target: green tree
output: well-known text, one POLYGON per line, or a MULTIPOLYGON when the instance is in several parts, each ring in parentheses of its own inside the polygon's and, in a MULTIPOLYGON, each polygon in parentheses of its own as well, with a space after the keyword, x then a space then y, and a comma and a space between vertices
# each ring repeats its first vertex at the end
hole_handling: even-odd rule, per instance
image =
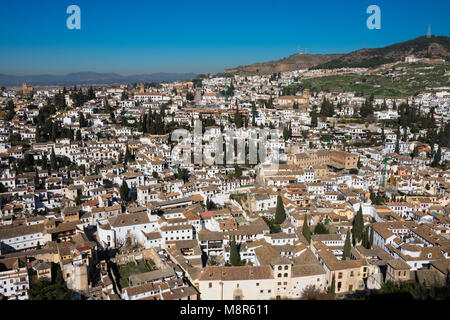
POLYGON ((40 186, 40 181, 38 173, 37 169, 36 171, 35 169, 34 185, 37 190, 40 186))
POLYGON ((88 100, 92 100, 95 99, 95 93, 92 87, 92 85, 88 90, 87 94, 87 98, 88 100))
POLYGON ((75 300, 74 292, 67 288, 67 286, 62 276, 59 266, 56 266, 56 275, 54 281, 46 277, 43 277, 36 281, 30 282, 30 288, 28 292, 30 300, 75 300))
POLYGON ((82 130, 77 130, 76 133, 76 141, 81 141, 82 140, 81 131, 82 130))
POLYGON ((356 240, 362 240, 363 237, 364 223, 362 212, 362 207, 361 205, 353 221, 352 232, 353 238, 356 240))
POLYGON ((183 180, 183 181, 185 184, 188 180, 189 182, 189 176, 188 172, 186 168, 180 169, 182 168, 178 168, 178 171, 176 175, 177 179, 183 180))
POLYGON ((369 249, 373 246, 374 236, 374 231, 373 227, 370 227, 369 245, 368 249, 369 247, 369 249))
POLYGON ((85 176, 86 174, 86 168, 84 164, 83 164, 79 166, 79 170, 80 170, 82 175, 85 176))
POLYGON ((419 149, 417 145, 414 147, 414 149, 412 155, 412 157, 413 159, 418 157, 419 155, 419 149))
POLYGON ((208 197, 207 202, 207 210, 213 210, 217 208, 216 204, 211 200, 208 197))
POLYGON ((54 170, 58 170, 58 164, 56 156, 54 150, 54 148, 52 148, 51 157, 50 156, 51 164, 51 169, 54 170))
POLYGON ((236 128, 241 128, 243 125, 243 119, 241 113, 240 114, 239 110, 236 110, 235 114, 234 115, 234 122, 236 126, 236 128))
POLYGON ((125 158, 125 163, 127 163, 133 161, 133 157, 130 152, 128 145, 128 143, 126 147, 125 158))
POLYGON ((307 214, 305 214, 305 216, 302 229, 302 233, 305 238, 308 242, 309 244, 311 241, 311 233, 310 228, 308 224, 307 214))
POLYGON ((80 112, 79 115, 79 124, 80 128, 87 127, 87 120, 85 118, 84 114, 80 112))
POLYGON ((350 231, 347 231, 347 233, 346 237, 343 251, 343 255, 342 259, 345 260, 350 256, 351 244, 350 235, 350 231))
POLYGON ((126 202, 127 201, 128 201, 129 188, 125 180, 126 179, 124 179, 120 188, 120 195, 122 200, 126 202))
POLYGON ((256 113, 252 113, 252 126, 256 127, 257 123, 256 125, 256 113))
POLYGON ((286 217, 286 214, 284 206, 282 199, 280 195, 278 195, 277 198, 277 203, 275 217, 275 223, 280 224, 281 224, 285 221, 286 217))
POLYGON ((434 158, 431 164, 432 167, 435 167, 439 165, 441 161, 442 153, 441 146, 439 145, 438 149, 434 156, 434 158))
POLYGON ((230 261, 232 265, 232 266, 236 266, 240 265, 240 257, 236 243, 235 238, 235 236, 233 236, 232 241, 230 247, 230 261))
POLYGON ((314 234, 329 234, 329 230, 327 229, 323 223, 319 222, 314 229, 314 234))
POLYGON ((362 246, 368 249, 370 249, 369 238, 369 232, 368 228, 364 228, 362 240, 362 246))
POLYGON ((241 177, 242 175, 242 170, 238 164, 235 164, 234 169, 235 167, 235 171, 234 176, 237 177, 241 177))
POLYGON ((333 273, 332 280, 331 284, 328 289, 328 294, 333 295, 334 297, 335 291, 335 276, 333 273))
POLYGON ((5 120, 7 121, 11 121, 14 117, 16 113, 14 112, 15 106, 12 100, 9 100, 7 103, 6 107, 6 111, 5 120))
POLYGON ((187 92, 186 95, 186 100, 189 101, 193 101, 194 99, 194 94, 191 92, 187 92))
POLYGON ((318 123, 317 106, 313 106, 312 109, 311 113, 310 111, 311 122, 311 126, 313 127, 317 127, 318 123))

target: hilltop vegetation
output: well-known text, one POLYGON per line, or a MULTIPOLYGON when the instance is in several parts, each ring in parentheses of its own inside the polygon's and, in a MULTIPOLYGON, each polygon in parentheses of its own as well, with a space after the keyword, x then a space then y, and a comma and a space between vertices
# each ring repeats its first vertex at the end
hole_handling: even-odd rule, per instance
POLYGON ((411 64, 404 64, 402 63, 376 74, 366 75, 349 74, 343 75, 337 75, 306 79, 302 83, 302 87, 310 89, 313 92, 325 91, 330 92, 354 92, 361 96, 369 96, 373 94, 376 98, 401 98, 415 95, 424 90, 431 90, 434 88, 446 87, 450 86, 449 76, 450 66, 446 65, 435 65, 419 63, 411 64))
POLYGON ((235 68, 229 69, 224 70, 224 74, 255 75, 262 75, 305 69, 324 63, 337 58, 341 56, 336 54, 327 55, 315 54, 317 55, 305 54, 295 54, 280 60, 272 61, 261 63, 257 63, 247 66, 240 66, 235 68))
POLYGON ((381 48, 367 49, 363 49, 355 51, 319 65, 313 67, 310 69, 324 69, 347 68, 359 67, 368 68, 376 67, 404 59, 406 56, 413 55, 419 58, 442 58, 448 60, 450 57, 450 38, 445 36, 434 36, 430 38, 422 37, 381 48))
POLYGON ((407 56, 413 55, 419 58, 442 58, 448 61, 450 58, 450 38, 445 36, 434 36, 430 38, 421 37, 404 42, 397 43, 386 47, 369 49, 362 49, 346 54, 330 54, 326 55, 316 54, 295 54, 283 59, 226 69, 221 75, 239 74, 240 75, 263 75, 305 69, 331 69, 348 67, 349 68, 359 67, 366 68, 372 68, 402 60, 407 56))

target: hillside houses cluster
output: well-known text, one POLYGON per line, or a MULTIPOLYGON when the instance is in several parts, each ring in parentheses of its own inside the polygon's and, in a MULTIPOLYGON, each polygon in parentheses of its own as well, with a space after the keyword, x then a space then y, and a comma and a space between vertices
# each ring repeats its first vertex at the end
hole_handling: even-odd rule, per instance
MULTIPOLYGON (((276 75, 213 77, 173 83, 126 85, 113 88, 67 88, 26 90, 27 94, 4 89, 0 98, 3 113, 14 102, 10 120, 0 119, 0 296, 9 299, 27 299, 30 286, 43 277, 52 277, 54 268, 59 269, 68 288, 84 298, 93 299, 155 300, 300 299, 309 287, 341 296, 360 290, 380 289, 387 281, 413 281, 418 278, 443 283, 448 276, 450 241, 450 173, 445 166, 450 159, 450 148, 424 143, 427 129, 413 130, 408 125, 398 130, 380 124, 380 120, 395 121, 400 116, 394 104, 420 105, 425 114, 433 113, 433 121, 440 130, 449 119, 450 96, 449 92, 423 93, 407 99, 374 99, 373 105, 387 107, 374 112, 375 122, 351 121, 366 102, 354 93, 312 92, 307 88, 283 95, 283 88, 299 82, 298 78, 322 75, 320 70, 303 70, 276 75), (207 163, 206 157, 214 158, 220 154, 212 141, 221 137, 228 153, 242 141, 245 151, 251 138, 265 128, 273 131, 259 145, 268 155, 255 163, 207 163), (368 236, 366 243, 355 241, 347 253, 347 234, 352 234, 358 213, 368 236), (111 265, 124 266, 131 262, 145 270, 120 279, 108 271, 111 265), (317 115, 325 100, 335 105, 335 116, 317 115), (177 140, 170 134, 181 128, 188 136, 177 140), (283 222, 275 223, 280 206, 284 209, 283 222), (280 154, 276 168, 272 165, 274 149, 280 154), (195 122, 205 125, 200 134, 195 132, 195 122), (238 247, 239 265, 234 264, 235 247, 238 247), (201 151, 200 161, 195 162, 195 148, 201 151), (378 140, 370 146, 362 142, 372 138, 378 140), (438 151, 441 155, 437 164, 433 159, 438 151), (80 102, 80 92, 88 97, 80 102), (52 104, 59 104, 50 112, 52 104)), ((335 74, 364 73, 364 69, 337 70, 335 74)), ((237 151, 231 158, 236 161, 239 156, 237 151)))

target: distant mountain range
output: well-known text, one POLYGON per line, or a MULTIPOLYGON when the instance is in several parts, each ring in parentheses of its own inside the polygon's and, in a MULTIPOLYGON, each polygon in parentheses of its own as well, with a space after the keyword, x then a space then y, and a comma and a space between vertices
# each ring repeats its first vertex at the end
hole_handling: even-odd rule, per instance
POLYGON ((72 73, 65 75, 38 75, 20 76, 0 74, 0 86, 21 86, 23 82, 33 86, 70 86, 77 85, 86 86, 90 85, 95 86, 105 86, 139 82, 169 82, 179 80, 181 81, 195 78, 197 75, 193 73, 163 73, 145 74, 124 76, 114 73, 78 72, 80 73, 72 73))
POLYGON ((377 67, 383 64, 389 63, 404 59, 406 56, 413 55, 419 58, 443 58, 448 61, 450 60, 450 38, 446 36, 432 36, 431 38, 421 37, 408 41, 395 44, 382 48, 366 49, 362 49, 346 54, 325 55, 297 54, 279 60, 262 63, 258 63, 247 66, 241 66, 230 69, 225 69, 221 75, 227 74, 254 75, 271 74, 281 72, 303 69, 328 69, 348 67, 377 67))
MULTIPOLYGON (((421 37, 382 48, 362 49, 346 54, 295 54, 279 60, 260 63, 228 69, 217 75, 257 75, 278 73, 302 69, 326 69, 348 67, 374 67, 404 59, 406 56, 413 55, 419 58, 434 57, 442 58, 448 61, 450 60, 450 38, 446 36, 432 36, 431 38, 421 37)), ((24 82, 33 86, 71 86, 75 85, 88 86, 105 86, 139 82, 167 82, 179 80, 181 81, 195 78, 197 75, 193 73, 159 73, 124 76, 114 73, 79 72, 65 75, 41 75, 19 76, 0 74, 0 86, 19 86, 24 82)))

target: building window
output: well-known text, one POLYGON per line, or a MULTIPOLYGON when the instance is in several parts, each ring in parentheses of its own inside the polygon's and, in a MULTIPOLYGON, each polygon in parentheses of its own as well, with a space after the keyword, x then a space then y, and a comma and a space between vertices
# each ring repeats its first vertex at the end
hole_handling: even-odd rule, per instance
POLYGON ((209 288, 212 288, 212 283, 210 282, 209 284, 209 288))

